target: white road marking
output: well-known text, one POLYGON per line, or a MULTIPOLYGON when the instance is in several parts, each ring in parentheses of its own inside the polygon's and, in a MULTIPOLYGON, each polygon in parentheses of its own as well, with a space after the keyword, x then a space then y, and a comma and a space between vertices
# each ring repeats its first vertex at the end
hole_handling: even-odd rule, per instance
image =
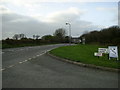
POLYGON ((6 68, 10 68, 14 66, 15 65, 11 65, 6 68))
POLYGON ((33 59, 31 58, 27 59, 29 60, 33 59))
POLYGON ((28 60, 25 60, 26 63, 28 60))
POLYGON ((20 64, 24 62, 19 62, 20 64))
POLYGON ((41 55, 36 55, 37 57, 41 55))
POLYGON ((0 52, 0 54, 4 54, 4 52, 0 52))
MULTIPOLYGON (((38 55, 34 56, 31 58, 28 58, 28 60, 25 60, 18 63, 21 64, 30 60, 32 60, 33 57, 34 58, 35 58, 43 55, 47 52, 51 50, 52 49, 48 50, 47 50, 43 52, 38 55)), ((11 68, 15 66, 16 65, 11 65, 6 68, 11 68)), ((6 69, 4 68, 2 69, 0 69, 0 71, 4 71, 6 69)), ((11 51, 15 51, 13 50, 8 50, 11 51)), ((22 50, 24 49, 19 49, 22 50)), ((3 51, 2 53, 4 53, 3 51)))
POLYGON ((32 58, 35 59, 37 57, 33 56, 32 58))
POLYGON ((0 71, 4 71, 6 69, 4 68, 2 69, 0 69, 0 71))
POLYGON ((22 63, 23 63, 27 61, 22 61, 22 63))
POLYGON ((39 54, 41 56, 44 54, 39 54))
POLYGON ((49 50, 45 51, 47 52, 51 51, 49 50))

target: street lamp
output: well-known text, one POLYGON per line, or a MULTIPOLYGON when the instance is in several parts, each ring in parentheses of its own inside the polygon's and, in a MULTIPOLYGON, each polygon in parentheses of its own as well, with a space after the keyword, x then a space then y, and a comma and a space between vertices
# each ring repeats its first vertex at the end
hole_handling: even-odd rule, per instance
POLYGON ((69 42, 71 46, 71 24, 67 22, 66 25, 69 25, 69 42))

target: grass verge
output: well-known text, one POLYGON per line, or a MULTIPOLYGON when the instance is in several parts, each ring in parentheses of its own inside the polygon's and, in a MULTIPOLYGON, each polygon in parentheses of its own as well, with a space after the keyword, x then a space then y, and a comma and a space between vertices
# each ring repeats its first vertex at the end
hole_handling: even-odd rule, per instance
MULTIPOLYGON (((72 60, 74 61, 83 63, 88 64, 93 64, 99 66, 114 68, 118 68, 116 69, 120 68, 119 61, 115 60, 117 59, 114 58, 110 60, 108 60, 108 55, 105 54, 105 55, 99 58, 94 56, 94 52, 98 52, 98 48, 106 47, 107 46, 92 45, 76 45, 72 46, 66 46, 57 48, 50 51, 50 53, 56 56, 67 59, 72 60)), ((120 52, 120 49, 119 47, 119 52, 120 52)), ((119 56, 119 60, 120 60, 120 58, 119 56)), ((120 54, 120 53, 119 54, 120 57, 120 54)))

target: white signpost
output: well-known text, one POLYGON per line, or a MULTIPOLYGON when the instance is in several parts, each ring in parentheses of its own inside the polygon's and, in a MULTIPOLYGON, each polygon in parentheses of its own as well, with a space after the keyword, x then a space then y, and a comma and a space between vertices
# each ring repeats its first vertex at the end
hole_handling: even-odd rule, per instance
POLYGON ((110 59, 111 58, 117 58, 118 61, 118 50, 117 46, 110 46, 108 47, 109 51, 109 61, 110 59))
POLYGON ((108 54, 109 53, 108 48, 98 48, 98 52, 100 53, 104 53, 108 54))
POLYGON ((96 52, 95 51, 94 56, 98 56, 98 57, 103 55, 103 53, 108 54, 109 54, 109 61, 111 57, 112 58, 117 58, 118 61, 118 47, 116 46, 108 46, 108 48, 98 48, 98 52, 96 52))
POLYGON ((102 56, 102 53, 95 52, 94 55, 95 56, 99 56, 97 57, 102 56))
POLYGON ((83 37, 82 40, 82 44, 85 44, 85 37, 83 37))

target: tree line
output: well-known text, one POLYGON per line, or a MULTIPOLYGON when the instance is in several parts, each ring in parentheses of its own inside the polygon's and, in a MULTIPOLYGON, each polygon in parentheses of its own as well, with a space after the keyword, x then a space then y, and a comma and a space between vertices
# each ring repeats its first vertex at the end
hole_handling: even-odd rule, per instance
MULTIPOLYGON (((22 46, 26 46, 41 45, 50 44, 65 43, 69 43, 69 36, 66 35, 66 30, 63 28, 60 28, 56 29, 54 33, 52 34, 54 35, 45 35, 40 38, 40 35, 33 35, 33 38, 26 38, 28 37, 24 34, 15 34, 12 39, 8 38, 4 40, 2 40, 2 48, 17 47, 22 46)), ((105 28, 101 30, 100 31, 96 30, 89 32, 85 33, 76 39, 78 40, 78 39, 82 41, 84 40, 82 39, 85 39, 85 43, 88 44, 92 44, 90 43, 95 44, 110 45, 120 45, 120 27, 118 26, 111 26, 113 27, 105 28)))
POLYGON ((113 27, 105 28, 99 31, 95 30, 88 33, 86 33, 80 36, 80 39, 85 38, 85 43, 89 44, 92 43, 96 43, 105 45, 109 44, 110 45, 120 45, 120 27, 118 26, 111 26, 113 27))
POLYGON ((2 48, 18 47, 21 46, 29 46, 40 45, 51 44, 64 43, 68 43, 69 42, 69 38, 70 37, 66 36, 66 30, 63 28, 58 28, 60 29, 56 29, 54 33, 52 34, 54 35, 45 35, 40 38, 40 35, 33 35, 33 38, 26 38, 28 37, 24 34, 16 34, 11 38, 12 39, 8 38, 4 40, 2 40, 2 48))

